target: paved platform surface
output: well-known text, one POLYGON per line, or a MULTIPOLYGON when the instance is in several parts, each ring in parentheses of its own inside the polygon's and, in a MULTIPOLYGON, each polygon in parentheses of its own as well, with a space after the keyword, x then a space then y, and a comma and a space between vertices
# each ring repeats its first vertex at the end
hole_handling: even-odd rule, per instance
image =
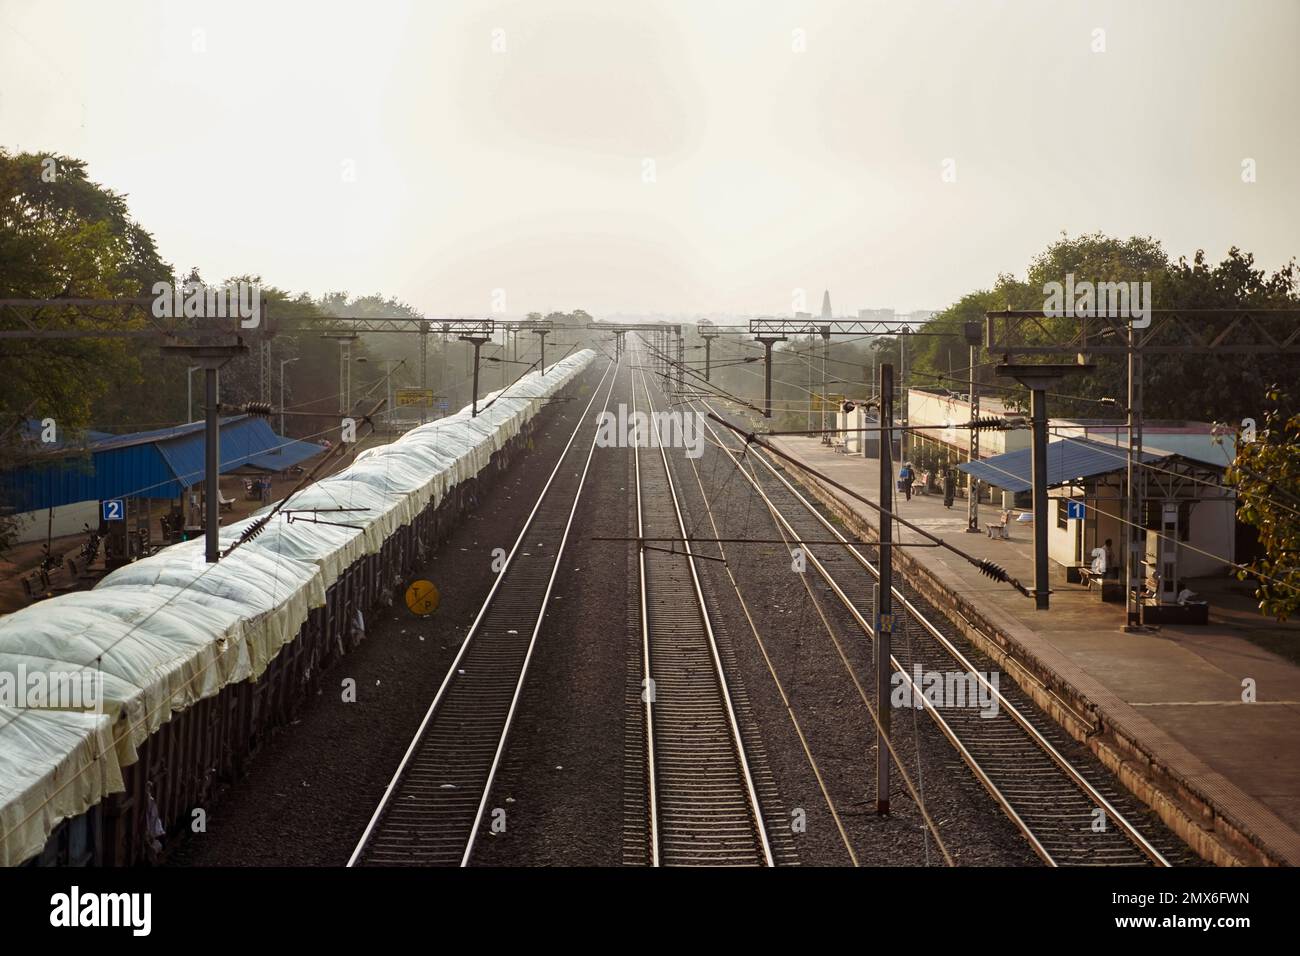
MULTIPOLYGON (((1156 633, 1124 633, 1124 605, 1103 603, 1081 585, 1065 584, 1061 567, 1054 564, 1050 611, 1037 611, 1033 602, 1005 584, 994 583, 947 549, 913 548, 907 554, 940 578, 948 589, 980 607, 987 617, 1072 687, 1095 703, 1108 722, 1120 728, 1288 863, 1300 865, 1300 667, 1246 640, 1240 635, 1254 625, 1277 633, 1279 625, 1256 614, 1212 606, 1208 627, 1163 627, 1156 633), (1242 702, 1243 679, 1255 680, 1257 702, 1242 702)), ((967 532, 966 500, 958 499, 949 511, 938 494, 899 501, 896 513, 974 555, 994 560, 1033 590, 1032 524, 1012 524, 1009 542, 967 532)), ((878 500, 878 461, 837 453, 813 438, 775 438, 779 448, 874 502, 878 500)), ((876 528, 880 515, 868 506, 838 494, 843 503, 876 528)), ((924 540, 914 532, 896 526, 896 541, 924 540)), ((981 527, 999 511, 984 503, 980 510, 981 527)), ((1286 625, 1300 642, 1300 625, 1286 625)))

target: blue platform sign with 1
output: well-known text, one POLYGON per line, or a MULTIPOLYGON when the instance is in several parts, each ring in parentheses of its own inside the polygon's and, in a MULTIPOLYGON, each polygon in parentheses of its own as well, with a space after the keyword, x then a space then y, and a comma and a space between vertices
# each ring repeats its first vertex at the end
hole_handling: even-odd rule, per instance
POLYGON ((1085 519, 1086 509, 1085 503, 1081 501, 1069 501, 1067 504, 1067 518, 1071 519, 1081 520, 1085 519))
POLYGON ((125 519, 125 508, 124 499, 109 499, 101 501, 102 515, 104 521, 120 521, 125 519))

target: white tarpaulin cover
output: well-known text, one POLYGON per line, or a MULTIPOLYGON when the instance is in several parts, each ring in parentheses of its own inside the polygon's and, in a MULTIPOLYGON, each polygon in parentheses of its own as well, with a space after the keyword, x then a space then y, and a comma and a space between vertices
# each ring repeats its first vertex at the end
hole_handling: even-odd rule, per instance
POLYGON ((13 866, 40 852, 54 827, 62 820, 80 815, 110 794, 125 788, 117 760, 112 759, 113 743, 109 719, 106 715, 50 710, 18 710, 0 705, 0 720, 4 725, 0 755, 0 832, 6 837, 0 847, 0 862, 13 866))
MULTIPOLYGON (((355 559, 379 551, 387 537, 458 483, 477 474, 539 409, 537 400, 554 394, 590 363, 595 353, 585 350, 521 379, 494 402, 497 392, 481 400, 477 419, 468 410, 413 429, 392 443, 363 451, 351 466, 294 494, 262 532, 216 564, 206 564, 202 539, 180 543, 110 573, 92 590, 52 598, 0 619, 0 865, 14 865, 39 852, 53 827, 123 788, 121 768, 136 762, 138 747, 173 715, 235 682, 259 678, 282 647, 296 638, 311 608, 323 605, 326 591, 355 559), (49 700, 5 699, 5 677, 40 675, 51 681, 93 672, 102 713, 82 713, 49 700)), ((234 542, 263 511, 221 529, 222 549, 234 542)))

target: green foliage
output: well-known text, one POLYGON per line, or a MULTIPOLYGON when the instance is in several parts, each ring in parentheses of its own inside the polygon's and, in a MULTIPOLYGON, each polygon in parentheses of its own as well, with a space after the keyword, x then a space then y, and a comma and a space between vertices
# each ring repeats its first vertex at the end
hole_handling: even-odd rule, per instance
MULTIPOLYGON (((1300 380, 1300 359, 1285 355, 1210 354, 1148 355, 1144 359, 1144 418, 1153 419, 1228 421, 1263 417, 1264 424, 1256 442, 1239 444, 1237 459, 1226 479, 1238 489, 1238 518, 1257 529, 1265 555, 1240 576, 1256 578, 1260 611, 1284 619, 1300 606, 1300 514, 1300 416, 1284 410, 1288 397, 1272 383, 1300 380), (1267 394, 1271 407, 1261 417, 1257 396, 1267 394)), ((1213 265, 1202 251, 1173 263, 1154 239, 1135 237, 1123 241, 1098 234, 1058 240, 1029 264, 1024 281, 1002 274, 992 289, 968 294, 933 319, 927 330, 952 333, 919 341, 912 383, 931 383, 959 391, 966 378, 964 323, 984 320, 984 312, 1006 309, 1044 309, 1044 285, 1073 274, 1077 281, 1151 281, 1152 308, 1185 310, 1189 316, 1208 309, 1294 309, 1299 303, 1295 260, 1270 275, 1255 266, 1253 256, 1232 246, 1223 260, 1213 265)), ((1121 412, 1127 401, 1127 363, 1124 356, 1094 358, 1094 371, 1067 379, 1050 400, 1053 417, 1105 418, 1106 409, 1096 399, 1114 397, 1121 412)), ((1023 391, 993 379, 987 366, 976 371, 982 386, 1011 401, 1024 401, 1023 391)), ((1042 341, 1068 341, 1075 319, 1065 317, 1045 320, 1042 341)), ((1293 319, 1262 315, 1261 321, 1282 338, 1293 319)), ((999 358, 979 353, 989 366, 999 358)))
MULTIPOLYGON (((145 295, 154 281, 171 280, 171 268, 160 259, 151 236, 128 216, 125 198, 87 179, 84 162, 59 155, 11 154, 0 148, 0 298, 108 298, 145 295)), ((157 362, 157 351, 137 342, 98 339, 20 340, 7 341, 0 358, 0 468, 12 466, 30 452, 21 439, 23 420, 54 418, 61 438, 73 437, 99 415, 101 399, 140 377, 144 361, 157 362)), ((0 518, 0 548, 8 544, 14 533, 10 522, 0 518)), ((19 327, 17 318, 0 315, 4 327, 19 327)))
MULTIPOLYGON (((1157 297, 1169 261, 1157 240, 1135 237, 1125 240, 1094 234, 1071 238, 1064 235, 1031 261, 1023 281, 1005 273, 999 275, 992 289, 969 293, 929 322, 926 331, 951 331, 951 336, 919 339, 910 378, 913 385, 933 384, 965 393, 970 359, 963 328, 967 322, 979 323, 982 339, 986 312, 1006 310, 1041 310, 1044 306, 1044 285, 1049 282, 1063 282, 1070 273, 1078 280, 1151 281, 1153 297, 1157 297)), ((1068 378, 1061 391, 1083 397, 1082 402, 1053 397, 1053 415, 1061 416, 1097 417, 1100 407, 1091 399, 1126 396, 1126 367, 1123 361, 1101 361, 1093 374, 1068 378)), ((1023 388, 991 374, 995 360, 980 349, 976 378, 986 396, 991 392, 1004 396, 1009 405, 1027 407, 1027 393, 1023 388)), ((1027 339, 1045 342, 1069 339, 1075 319, 1067 317, 1044 320, 1042 332, 1027 339)))
MULTIPOLYGON (((1023 281, 1003 273, 992 288, 968 294, 930 321, 926 331, 950 331, 951 336, 917 340, 911 383, 932 384, 963 392, 968 363, 963 327, 966 321, 984 322, 984 312, 1008 309, 1041 310, 1044 306, 1044 285, 1073 274, 1077 281, 1150 281, 1154 309, 1199 310, 1254 307, 1265 309, 1298 306, 1296 265, 1293 261, 1271 275, 1255 267, 1253 257, 1233 246, 1219 265, 1211 265, 1202 251, 1173 263, 1154 238, 1133 237, 1125 240, 1094 234, 1071 238, 1064 235, 1030 263, 1023 281)), ((1230 421, 1253 416, 1255 399, 1272 381, 1291 381, 1300 376, 1300 361, 1295 356, 1273 355, 1249 356, 1211 353, 1206 355, 1147 355, 1144 360, 1144 415, 1149 419, 1230 421)), ((1127 401, 1127 363, 1123 356, 1094 357, 1094 371, 1067 378, 1050 402, 1053 417, 1105 418, 1109 410, 1097 401, 1104 397, 1115 399, 1122 410, 1127 401)), ((976 373, 983 387, 1024 403, 1024 390, 993 378, 989 368, 998 358, 980 353, 987 366, 976 373)), ((1076 319, 1063 317, 1045 320, 1042 341, 1068 341, 1076 319)))
MULTIPOLYGON (((0 148, 0 298, 44 299, 69 298, 101 299, 152 296, 155 282, 178 282, 171 266, 161 260, 151 235, 130 218, 125 197, 87 179, 85 162, 61 155, 11 154, 0 148)), ((161 356, 155 338, 105 339, 10 340, 0 354, 0 469, 13 466, 30 454, 21 437, 25 419, 55 418, 60 438, 69 439, 88 426, 115 432, 169 426, 189 419, 186 360, 161 356)), ((279 334, 271 342, 270 380, 264 383, 256 339, 247 353, 228 362, 220 371, 220 396, 225 407, 263 398, 263 391, 278 406, 283 367, 286 405, 308 416, 287 418, 286 427, 293 435, 315 439, 338 429, 340 347, 321 333, 343 329, 325 321, 305 331, 279 334)), ((367 411, 384 392, 389 367, 394 387, 420 382, 419 339, 411 333, 366 334, 351 348, 353 406, 367 411)), ((266 285, 254 274, 226 278, 259 283, 268 315, 281 319, 350 316, 400 318, 421 316, 412 305, 378 294, 355 297, 336 291, 315 299, 266 285)), ((452 335, 428 335, 428 381, 456 409, 470 402, 472 349, 452 335)), ((499 374, 513 379, 523 367, 488 364, 479 391, 496 388, 499 374)), ((12 540, 12 525, 0 504, 0 550, 12 540)), ((526 362, 536 357, 535 339, 521 336, 519 357, 526 362)), ((585 310, 547 316, 562 322, 591 322, 585 310)), ((201 414, 201 378, 196 375, 193 414, 201 414)), ((564 350, 555 339, 548 341, 548 360, 557 359, 564 350)), ((204 281, 196 267, 179 281, 204 281)), ((16 327, 18 319, 0 315, 0 322, 16 327)), ((501 354, 489 345, 484 357, 501 354)))
MULTIPOLYGON (((1184 418, 1207 421, 1238 421, 1244 417, 1259 417, 1258 396, 1263 395, 1274 382, 1293 382, 1300 378, 1300 357, 1283 355, 1234 355, 1214 353, 1197 355, 1146 358, 1146 393, 1151 417, 1184 418)), ((1295 308, 1299 303, 1295 260, 1270 275, 1255 266, 1253 256, 1233 247, 1217 266, 1208 263, 1204 253, 1198 251, 1189 262, 1185 257, 1169 268, 1162 292, 1156 291, 1157 308, 1202 309, 1255 307, 1262 309, 1295 308)), ((1279 333, 1295 319, 1263 317, 1261 321, 1279 333)))
POLYGON ((1238 571, 1238 578, 1254 577, 1258 585, 1255 593, 1260 611, 1283 622, 1300 607, 1300 416, 1286 393, 1275 385, 1265 394, 1268 405, 1254 442, 1238 440, 1236 457, 1226 476, 1226 481, 1235 487, 1238 497, 1237 515, 1239 519, 1257 530, 1264 555, 1251 563, 1246 571, 1238 571))
MULTIPOLYGON (((983 334, 985 312, 1007 308, 1011 282, 1003 276, 996 288, 968 294, 927 323, 925 332, 947 333, 940 336, 919 336, 909 340, 910 381, 913 386, 932 385, 963 393, 968 390, 969 364, 969 348, 965 335, 966 323, 976 323, 983 334)), ((993 377, 987 368, 976 368, 977 382, 992 383, 993 377)))

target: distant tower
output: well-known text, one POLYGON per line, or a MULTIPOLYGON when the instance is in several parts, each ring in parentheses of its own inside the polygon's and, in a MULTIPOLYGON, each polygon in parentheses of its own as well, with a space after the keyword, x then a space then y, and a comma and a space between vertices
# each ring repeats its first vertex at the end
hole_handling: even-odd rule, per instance
POLYGON ((826 320, 832 320, 833 316, 829 294, 829 290, 824 291, 821 313, 821 319, 826 320))

